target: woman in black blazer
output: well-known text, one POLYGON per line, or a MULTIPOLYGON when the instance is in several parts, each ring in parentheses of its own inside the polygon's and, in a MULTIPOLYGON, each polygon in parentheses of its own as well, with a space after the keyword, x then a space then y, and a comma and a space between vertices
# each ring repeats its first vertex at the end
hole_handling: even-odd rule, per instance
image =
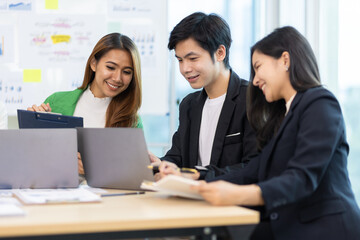
POLYGON ((248 166, 242 169, 235 169, 231 172, 218 178, 226 181, 205 182, 196 187, 206 200, 215 205, 236 205, 257 206, 261 213, 261 221, 251 239, 360 239, 360 211, 351 188, 347 168, 347 158, 349 147, 346 139, 344 122, 340 106, 334 95, 321 86, 316 59, 308 42, 298 31, 291 27, 283 27, 276 30, 253 46, 251 50, 252 61, 251 72, 251 83, 248 88, 247 110, 250 123, 257 133, 257 142, 261 153, 249 162, 248 166))

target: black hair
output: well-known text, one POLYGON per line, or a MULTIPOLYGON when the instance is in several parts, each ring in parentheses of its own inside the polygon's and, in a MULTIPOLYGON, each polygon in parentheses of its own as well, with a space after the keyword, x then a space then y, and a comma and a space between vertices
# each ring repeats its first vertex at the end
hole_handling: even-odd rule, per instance
MULTIPOLYGON (((290 65, 289 70, 290 82, 292 86, 298 93, 314 87, 321 86, 320 76, 316 59, 310 45, 304 36, 302 36, 294 27, 286 26, 275 30, 267 36, 256 43, 251 49, 251 59, 255 51, 279 59, 284 52, 288 52, 290 57, 290 65)), ((252 63, 251 68, 250 81, 247 92, 247 111, 249 122, 256 132, 258 145, 258 149, 262 149, 267 142, 276 134, 285 115, 286 110, 285 103, 283 99, 269 103, 266 100, 264 95, 260 89, 252 84, 253 80, 255 76, 255 72, 252 63)))
POLYGON ((187 39, 192 38, 199 43, 202 48, 208 51, 214 62, 214 54, 220 45, 224 45, 226 49, 226 55, 223 62, 226 68, 230 68, 229 61, 229 49, 232 43, 230 29, 226 21, 219 16, 215 14, 211 14, 207 15, 201 12, 196 12, 186 17, 177 24, 172 31, 170 35, 168 46, 169 50, 173 50, 179 42, 187 39))

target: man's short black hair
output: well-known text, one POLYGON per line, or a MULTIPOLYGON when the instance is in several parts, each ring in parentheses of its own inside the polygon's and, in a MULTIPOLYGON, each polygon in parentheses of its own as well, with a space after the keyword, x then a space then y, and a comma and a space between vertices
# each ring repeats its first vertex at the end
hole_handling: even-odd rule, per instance
POLYGON ((169 50, 175 49, 176 45, 181 41, 191 38, 198 42, 201 47, 209 52, 214 62, 214 54, 220 45, 224 45, 226 49, 226 55, 223 62, 226 68, 230 68, 229 61, 229 49, 232 41, 231 36, 230 29, 226 21, 216 14, 211 14, 207 15, 201 12, 197 12, 188 16, 181 21, 175 26, 170 35, 168 46, 169 50))

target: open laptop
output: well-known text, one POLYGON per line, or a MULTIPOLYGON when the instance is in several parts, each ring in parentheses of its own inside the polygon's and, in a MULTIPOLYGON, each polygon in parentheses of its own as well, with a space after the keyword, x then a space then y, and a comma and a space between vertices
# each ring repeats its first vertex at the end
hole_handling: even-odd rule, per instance
POLYGON ((0 189, 19 188, 54 188, 77 187, 79 183, 78 177, 77 154, 77 140, 76 129, 19 129, 15 130, 0 130, 0 189))
POLYGON ((49 112, 37 112, 18 109, 17 111, 18 123, 20 129, 25 128, 68 128, 83 127, 83 117, 68 116, 49 112))
POLYGON ((144 136, 142 129, 134 128, 77 128, 78 132, 78 144, 82 159, 85 173, 85 177, 88 185, 92 187, 109 188, 136 190, 142 189, 140 187, 143 180, 148 180, 153 181, 153 177, 152 170, 146 168, 150 163, 144 136))

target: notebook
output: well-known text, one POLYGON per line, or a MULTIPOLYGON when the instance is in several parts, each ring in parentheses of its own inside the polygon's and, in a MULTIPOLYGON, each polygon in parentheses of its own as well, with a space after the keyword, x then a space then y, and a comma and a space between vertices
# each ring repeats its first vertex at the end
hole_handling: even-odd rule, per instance
POLYGON ((203 200, 203 198, 199 193, 198 191, 192 189, 191 186, 197 186, 199 185, 199 181, 197 181, 179 176, 173 175, 168 175, 163 178, 157 182, 153 182, 145 181, 141 184, 141 188, 147 190, 157 191, 163 194, 176 196, 193 199, 203 200))
POLYGON ((20 129, 25 128, 68 128, 83 127, 83 117, 68 116, 49 112, 37 112, 17 109, 18 124, 20 129))
POLYGON ((147 168, 150 162, 144 136, 142 129, 134 128, 77 128, 78 132, 78 144, 82 159, 87 183, 90 187, 107 188, 137 190, 141 189, 140 186, 143 180, 153 180, 152 170, 147 168))
POLYGON ((0 189, 15 188, 54 188, 77 187, 79 183, 78 180, 77 154, 77 140, 76 129, 18 129, 16 130, 0 130, 0 189))

